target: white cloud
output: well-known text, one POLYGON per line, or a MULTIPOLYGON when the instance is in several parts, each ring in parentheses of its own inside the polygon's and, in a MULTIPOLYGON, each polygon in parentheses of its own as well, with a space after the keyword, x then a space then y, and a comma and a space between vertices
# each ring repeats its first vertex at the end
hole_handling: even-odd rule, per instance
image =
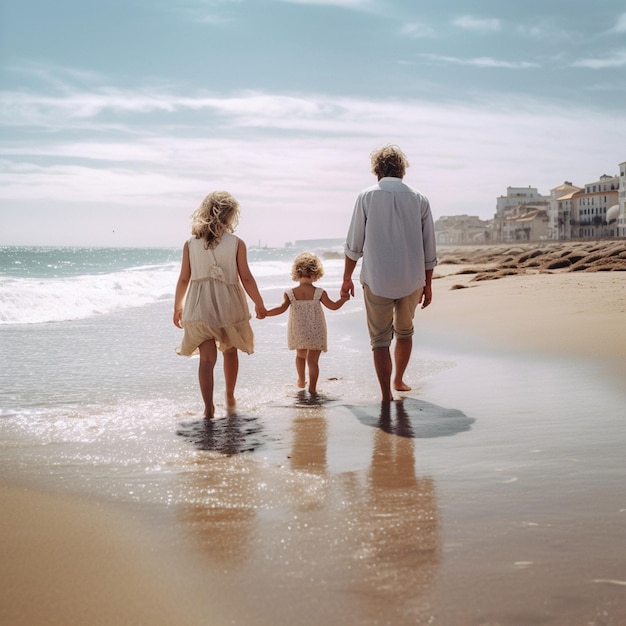
POLYGON ((376 7, 376 0, 279 0, 279 1, 293 4, 333 6, 335 7, 362 10, 370 10, 376 7))
POLYGON ((408 23, 401 28, 401 34, 409 36, 417 39, 424 38, 429 38, 435 36, 435 32, 433 28, 427 25, 422 24, 418 23, 408 23))
POLYGON ((521 36, 542 41, 555 43, 572 41, 578 35, 571 31, 566 30, 559 25, 555 25, 552 21, 543 21, 532 25, 524 24, 518 25, 515 29, 521 36))
POLYGON ((626 67, 626 49, 622 49, 614 52, 612 55, 601 58, 591 58, 581 59, 572 63, 572 67, 579 67, 592 69, 596 70, 626 67))
POLYGON ((614 26, 611 30, 611 32, 622 33, 626 33, 626 12, 619 15, 614 26))
POLYGON ((526 69, 539 67, 538 63, 523 61, 508 61, 495 59, 491 57, 477 57, 473 58, 455 57, 442 55, 430 54, 420 54, 422 58, 437 62, 487 68, 520 69, 526 69))
MULTIPOLYGON (((103 89, 98 94, 77 92, 53 98, 21 93, 22 124, 32 123, 27 133, 11 133, 0 149, 0 214, 12 233, 27 229, 25 206, 50 206, 51 222, 63 224, 64 206, 83 207, 87 219, 95 201, 121 216, 157 212, 161 216, 135 235, 137 245, 178 245, 180 233, 199 200, 213 188, 227 188, 242 202, 243 214, 239 232, 244 239, 278 245, 293 239, 343 235, 357 190, 372 183, 368 154, 383 143, 399 143, 410 157, 407 181, 422 189, 431 199, 435 216, 463 213, 492 217, 496 198, 510 186, 533 185, 545 192, 565 179, 580 183, 610 169, 623 160, 626 130, 626 113, 615 115, 610 126, 602 116, 584 108, 548 106, 537 101, 509 98, 464 104, 438 103, 415 99, 385 100, 251 92, 223 98, 204 93, 182 96, 155 89, 140 92, 103 89), (117 133, 103 133, 97 141, 93 132, 103 120, 117 126, 117 133), (585 137, 592 136, 604 149, 596 153, 583 150, 585 137), (85 101, 81 117, 66 114, 85 101), (37 133, 41 120, 56 133, 37 133)), ((12 124, 8 115, 3 124, 12 124)))
POLYGON ((501 30, 500 20, 496 18, 478 18, 471 16, 461 16, 453 21, 454 25, 466 30, 471 30, 483 32, 496 32, 501 30))

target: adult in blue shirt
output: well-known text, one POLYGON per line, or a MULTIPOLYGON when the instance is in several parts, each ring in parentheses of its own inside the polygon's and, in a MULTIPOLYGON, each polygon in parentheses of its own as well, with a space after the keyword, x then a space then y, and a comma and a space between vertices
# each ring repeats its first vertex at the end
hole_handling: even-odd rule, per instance
POLYGON ((418 191, 402 182, 409 164, 403 152, 396 146, 385 146, 371 154, 372 171, 378 179, 378 183, 361 191, 357 198, 344 248, 345 260, 342 293, 354 296, 353 272, 359 259, 362 258, 360 281, 363 286, 368 328, 376 373, 384 402, 393 400, 391 376, 393 372, 393 390, 408 391, 411 387, 404 382, 404 375, 412 353, 413 317, 419 303, 425 309, 432 301, 432 274, 437 262, 434 225, 428 199, 418 191), (391 358, 390 344, 395 336, 393 363, 391 358))

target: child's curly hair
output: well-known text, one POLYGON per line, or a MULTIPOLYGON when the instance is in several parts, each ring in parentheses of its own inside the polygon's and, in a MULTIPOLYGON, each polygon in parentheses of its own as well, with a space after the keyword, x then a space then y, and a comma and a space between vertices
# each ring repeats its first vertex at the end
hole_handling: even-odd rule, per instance
POLYGON ((324 274, 324 270, 322 262, 315 254, 308 252, 303 252, 295 258, 292 268, 291 276, 294 281, 298 281, 302 278, 311 278, 315 281, 320 279, 324 274))
POLYGON ((207 248, 214 248, 220 241, 225 232, 234 232, 239 220, 239 203, 231 194, 225 191, 214 191, 206 196, 199 207, 192 215, 191 233, 198 239, 205 238, 207 248))
POLYGON ((380 178, 385 177, 389 177, 404 178, 409 163, 406 156, 398 146, 392 145, 387 145, 371 153, 370 157, 372 173, 380 178))

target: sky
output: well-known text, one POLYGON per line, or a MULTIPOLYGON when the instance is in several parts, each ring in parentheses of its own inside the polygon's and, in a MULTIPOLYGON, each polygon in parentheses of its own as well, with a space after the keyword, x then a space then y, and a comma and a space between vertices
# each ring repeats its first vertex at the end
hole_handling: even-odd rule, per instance
POLYGON ((619 172, 618 164, 626 160, 626 4, 621 0, 472 0, 195 0, 1 0, 0 11, 0 245, 181 246, 190 233, 190 216, 210 190, 227 189, 240 201, 241 215, 237 233, 249 245, 281 246, 296 240, 345 236, 358 191, 375 183, 370 167, 369 153, 388 143, 400 145, 411 163, 404 181, 429 197, 434 217, 466 214, 492 219, 498 198, 510 187, 536 187, 542 195, 567 180, 579 186, 619 172))

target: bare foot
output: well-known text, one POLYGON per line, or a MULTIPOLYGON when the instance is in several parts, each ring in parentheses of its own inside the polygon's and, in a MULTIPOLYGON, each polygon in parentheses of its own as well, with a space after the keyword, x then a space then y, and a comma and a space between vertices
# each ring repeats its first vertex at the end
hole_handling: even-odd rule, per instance
POLYGON ((412 388, 408 385, 402 381, 398 382, 400 383, 395 382, 394 385, 394 389, 397 391, 410 391, 412 388))
POLYGON ((215 411, 215 407, 213 404, 210 410, 209 409, 205 407, 204 417, 207 419, 213 419, 214 417, 215 411))
POLYGON ((305 380, 299 379, 298 379, 297 383, 297 387, 302 389, 305 388, 306 382, 305 380))

